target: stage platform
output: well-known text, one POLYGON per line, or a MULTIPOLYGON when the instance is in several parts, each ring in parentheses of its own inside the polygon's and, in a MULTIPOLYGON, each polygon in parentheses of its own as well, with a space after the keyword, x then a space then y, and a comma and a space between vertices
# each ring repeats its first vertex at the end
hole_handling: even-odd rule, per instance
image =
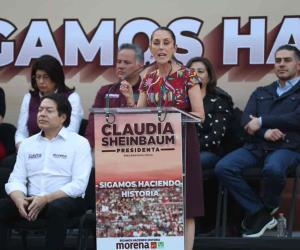
POLYGON ((300 237, 291 238, 289 239, 285 238, 269 237, 265 237, 253 239, 247 239, 239 237, 233 237, 235 238, 227 237, 222 238, 204 237, 197 237, 195 243, 194 250, 212 250, 231 249, 238 250, 242 249, 249 250, 261 250, 272 249, 277 250, 300 249, 300 237))
MULTIPOLYGON (((247 250, 261 250, 270 249, 279 250, 300 249, 300 232, 295 232, 293 238, 277 238, 274 234, 274 232, 270 232, 269 234, 260 238, 252 239, 247 239, 239 237, 217 237, 196 237, 194 250, 229 250, 227 249, 240 250, 244 249, 247 250)), ((43 250, 44 236, 36 234, 38 235, 30 235, 28 239, 28 246, 30 250, 43 250)), ((77 250, 77 246, 76 242, 77 236, 76 231, 68 234, 66 241, 64 250, 77 250)), ((17 233, 13 233, 8 250, 22 250, 22 244, 20 235, 17 233)), ((93 239, 91 236, 89 239, 88 250, 94 250, 93 243, 93 239)))

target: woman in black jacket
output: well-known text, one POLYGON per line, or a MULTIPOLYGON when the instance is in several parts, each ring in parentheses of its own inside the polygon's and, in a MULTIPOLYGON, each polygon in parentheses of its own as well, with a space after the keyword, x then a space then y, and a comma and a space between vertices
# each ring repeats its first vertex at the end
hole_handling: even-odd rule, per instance
POLYGON ((213 168, 221 156, 224 149, 222 144, 227 130, 228 130, 229 122, 233 106, 232 100, 231 96, 221 89, 217 87, 217 81, 215 72, 211 63, 207 58, 199 57, 194 57, 187 63, 187 67, 193 68, 196 72, 202 83, 201 90, 203 100, 205 115, 205 120, 201 127, 199 123, 197 126, 198 135, 200 143, 200 157, 203 169, 213 168))

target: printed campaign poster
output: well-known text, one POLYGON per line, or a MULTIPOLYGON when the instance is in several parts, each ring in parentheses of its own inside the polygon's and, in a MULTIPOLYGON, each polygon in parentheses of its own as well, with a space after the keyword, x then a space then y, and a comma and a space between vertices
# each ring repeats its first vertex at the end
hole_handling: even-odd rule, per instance
POLYGON ((107 123, 104 115, 100 114, 95 115, 95 153, 96 175, 96 207, 97 223, 96 227, 97 239, 97 250, 142 249, 180 250, 184 249, 184 216, 183 193, 182 164, 182 149, 181 116, 176 113, 169 113, 164 122, 159 122, 156 114, 117 114, 114 124, 107 123))

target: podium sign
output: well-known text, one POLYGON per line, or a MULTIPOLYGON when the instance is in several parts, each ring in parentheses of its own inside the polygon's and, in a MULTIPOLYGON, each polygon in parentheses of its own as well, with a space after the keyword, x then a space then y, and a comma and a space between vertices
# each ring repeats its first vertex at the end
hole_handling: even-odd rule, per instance
POLYGON ((115 114, 114 124, 107 123, 104 114, 95 114, 95 155, 96 177, 96 212, 97 220, 96 229, 98 250, 142 249, 184 250, 184 210, 182 164, 182 138, 181 113, 169 113, 164 122, 159 122, 156 114, 151 113, 143 114, 115 114))

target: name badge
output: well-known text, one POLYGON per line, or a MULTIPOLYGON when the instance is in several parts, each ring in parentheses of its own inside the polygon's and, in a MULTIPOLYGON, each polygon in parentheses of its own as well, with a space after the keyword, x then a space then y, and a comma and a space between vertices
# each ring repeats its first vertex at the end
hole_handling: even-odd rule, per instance
POLYGON ((28 155, 28 159, 37 159, 42 157, 42 154, 38 153, 33 153, 28 155))
POLYGON ((119 98, 120 95, 118 94, 111 94, 113 93, 109 94, 109 95, 107 93, 105 97, 108 97, 109 96, 109 98, 116 98, 114 99, 119 98))
POLYGON ((53 155, 53 158, 60 159, 67 159, 67 155, 63 154, 59 154, 53 153, 52 157, 53 155))

